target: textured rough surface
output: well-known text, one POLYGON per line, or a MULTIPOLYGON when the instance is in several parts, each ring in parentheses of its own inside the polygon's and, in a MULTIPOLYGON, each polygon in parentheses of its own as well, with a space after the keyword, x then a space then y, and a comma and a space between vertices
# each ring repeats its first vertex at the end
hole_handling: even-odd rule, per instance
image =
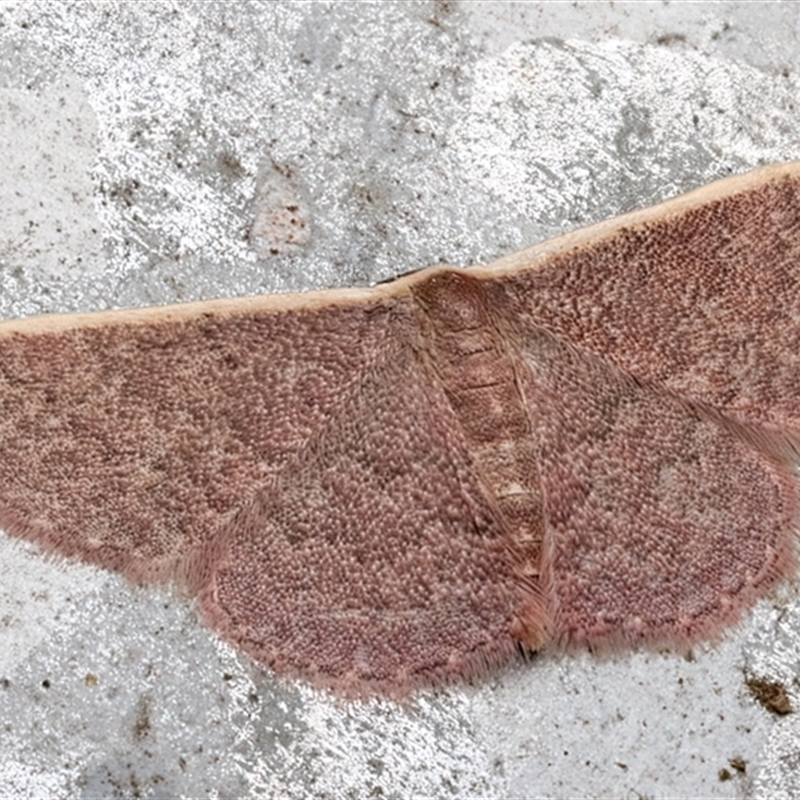
POLYGON ((521 272, 505 283, 516 316, 540 325, 606 359, 639 378, 650 380, 684 397, 713 405, 736 419, 797 431, 800 417, 800 272, 797 267, 800 256, 800 181, 787 175, 733 196, 715 199, 684 214, 672 214, 643 228, 633 227, 601 244, 555 258, 545 270, 521 272))
POLYGON ((280 672, 290 672, 355 693, 370 688, 400 694, 421 683, 483 674, 486 666, 507 659, 514 651, 514 630, 526 598, 517 584, 505 529, 493 512, 491 500, 471 462, 457 418, 438 388, 427 383, 410 349, 400 340, 384 354, 350 399, 339 408, 320 437, 310 441, 262 496, 241 512, 204 559, 214 576, 201 593, 200 606, 225 635, 280 672))
POLYGON ((794 460, 772 461, 767 436, 761 453, 745 431, 737 430, 721 417, 668 394, 655 385, 645 385, 595 359, 575 352, 572 346, 544 336, 537 344, 526 342, 523 352, 534 373, 523 378, 523 388, 535 415, 545 522, 543 573, 554 635, 566 644, 588 644, 597 649, 642 642, 652 645, 678 645, 683 651, 703 637, 712 636, 793 567, 796 514, 794 460))
POLYGON ((206 312, 193 320, 149 327, 118 326, 52 333, 33 338, 11 337, 1 365, 3 454, 15 453, 29 468, 21 473, 9 457, 2 460, 4 503, 0 515, 9 527, 21 526, 61 553, 77 553, 102 566, 118 568, 133 578, 177 577, 180 561, 192 547, 204 541, 226 513, 245 502, 286 463, 287 457, 320 432, 333 410, 370 367, 387 336, 388 309, 377 309, 375 314, 337 307, 292 316, 290 324, 280 315, 241 318, 232 326, 206 312), (82 531, 78 545, 65 530, 82 531), (106 475, 102 485, 97 484, 97 474, 106 475))
MULTIPOLYGON (((8 0, 0 11, 0 98, 7 155, 0 164, 0 317, 171 303, 184 300, 370 283, 434 263, 481 264, 557 234, 764 164, 798 159, 799 7, 790 3, 678 3, 314 2, 106 2, 8 0)), ((115 574, 69 560, 42 557, 37 547, 2 533, 0 542, 0 785, 8 795, 50 797, 262 796, 267 797, 516 797, 615 796, 796 797, 800 792, 794 754, 800 747, 795 713, 778 719, 755 700, 745 679, 780 682, 798 708, 799 601, 792 583, 761 601, 715 645, 608 657, 543 655, 503 670, 478 685, 417 692, 410 704, 338 702, 298 681, 285 682, 226 645, 203 624, 191 603, 151 587, 139 591, 115 574), (729 766, 738 756, 747 764, 745 773, 729 766)))
POLYGON ((181 309, 9 322, 0 328, 0 519, 9 531, 142 580, 176 579, 198 595, 205 616, 225 637, 277 671, 350 692, 404 694, 413 687, 482 674, 522 646, 587 643, 595 648, 634 643, 690 645, 717 633, 794 567, 795 485, 792 434, 798 427, 797 275, 798 164, 718 182, 705 190, 468 273, 434 268, 367 292, 232 301, 223 313, 214 302, 181 309), (749 287, 763 283, 772 289, 759 303, 749 287), (745 360, 725 356, 746 342, 745 360), (754 310, 740 322, 739 307, 754 310))

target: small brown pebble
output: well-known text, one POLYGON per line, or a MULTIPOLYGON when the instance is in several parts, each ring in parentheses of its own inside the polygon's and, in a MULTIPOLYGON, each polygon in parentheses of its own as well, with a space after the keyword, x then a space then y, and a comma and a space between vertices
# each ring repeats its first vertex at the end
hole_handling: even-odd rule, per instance
POLYGON ((753 678, 749 678, 746 682, 748 687, 755 698, 761 705, 769 711, 780 715, 784 715, 792 712, 791 704, 785 688, 780 682, 771 682, 763 679, 753 678))
POLYGON ((746 774, 746 762, 743 758, 739 756, 735 756, 729 760, 729 764, 733 769, 742 774, 746 774))

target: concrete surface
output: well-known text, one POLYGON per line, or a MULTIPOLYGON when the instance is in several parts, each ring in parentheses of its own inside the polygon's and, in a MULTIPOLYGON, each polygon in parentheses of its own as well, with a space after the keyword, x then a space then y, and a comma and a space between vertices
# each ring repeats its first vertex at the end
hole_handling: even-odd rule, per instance
MULTIPOLYGON (((436 262, 463 264, 485 261, 543 238, 767 162, 800 158, 800 7, 793 3, 187 2, 20 2, 0 6, 0 319, 43 312, 145 305, 230 295, 368 283, 436 262)), ((44 559, 31 546, 0 536, 0 797, 728 797, 789 798, 800 794, 800 723, 796 714, 778 717, 756 702, 746 680, 780 681, 796 706, 800 699, 800 603, 793 585, 761 604, 740 628, 688 659, 667 653, 638 653, 609 659, 536 657, 475 686, 420 694, 409 704, 338 702, 301 684, 280 682, 200 627, 191 605, 165 590, 137 588, 90 567, 44 559)))

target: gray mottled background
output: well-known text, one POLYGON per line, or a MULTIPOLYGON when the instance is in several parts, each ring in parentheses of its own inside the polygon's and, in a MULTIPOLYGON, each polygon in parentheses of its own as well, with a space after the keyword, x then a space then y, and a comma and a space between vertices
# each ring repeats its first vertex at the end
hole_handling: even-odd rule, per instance
MULTIPOLYGON (((436 262, 472 264, 762 163, 800 158, 800 7, 795 3, 187 2, 6 2, 0 8, 0 318, 371 282, 436 262)), ((0 796, 59 797, 649 797, 682 796, 788 798, 800 794, 800 723, 797 715, 777 716, 756 703, 747 680, 779 681, 797 705, 800 670, 800 603, 792 585, 767 601, 716 646, 696 649, 692 658, 644 652, 610 659, 537 657, 471 687, 419 694, 411 704, 337 702, 300 684, 282 684, 199 626, 193 607, 165 590, 137 588, 94 568, 44 559, 31 546, 0 536, 0 796)))

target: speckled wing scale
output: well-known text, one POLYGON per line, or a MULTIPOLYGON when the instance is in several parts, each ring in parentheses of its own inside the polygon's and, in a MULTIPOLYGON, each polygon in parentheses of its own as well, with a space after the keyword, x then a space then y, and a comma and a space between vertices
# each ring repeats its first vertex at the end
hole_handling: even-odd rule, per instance
POLYGON ((430 373, 422 356, 426 341, 416 330, 415 311, 407 300, 392 302, 395 325, 355 389, 344 396, 317 439, 310 440, 288 462, 270 488, 260 494, 223 527, 197 561, 212 567, 199 583, 200 604, 213 627, 282 674, 297 674, 345 692, 377 691, 401 695, 413 687, 475 674, 510 658, 517 636, 527 627, 541 626, 543 610, 520 580, 505 526, 475 467, 461 422, 441 384, 430 373))
POLYGON ((430 268, 375 288, 208 302, 156 309, 10 321, 0 324, 0 525, 53 551, 115 569, 137 580, 173 580, 192 590, 205 619, 222 635, 282 675, 297 675, 345 693, 401 695, 414 688, 481 674, 524 647, 690 643, 716 634, 794 569, 797 440, 800 435, 800 165, 783 165, 732 178, 661 205, 548 242, 479 270, 430 268))
POLYGON ((640 643, 685 648, 697 640, 713 636, 786 573, 793 561, 792 530, 796 514, 795 482, 789 450, 767 433, 758 438, 710 410, 641 381, 543 331, 523 343, 523 356, 532 369, 524 375, 523 390, 530 406, 536 409, 536 431, 546 531, 542 578, 554 637, 562 646, 583 644, 602 649, 640 643))

